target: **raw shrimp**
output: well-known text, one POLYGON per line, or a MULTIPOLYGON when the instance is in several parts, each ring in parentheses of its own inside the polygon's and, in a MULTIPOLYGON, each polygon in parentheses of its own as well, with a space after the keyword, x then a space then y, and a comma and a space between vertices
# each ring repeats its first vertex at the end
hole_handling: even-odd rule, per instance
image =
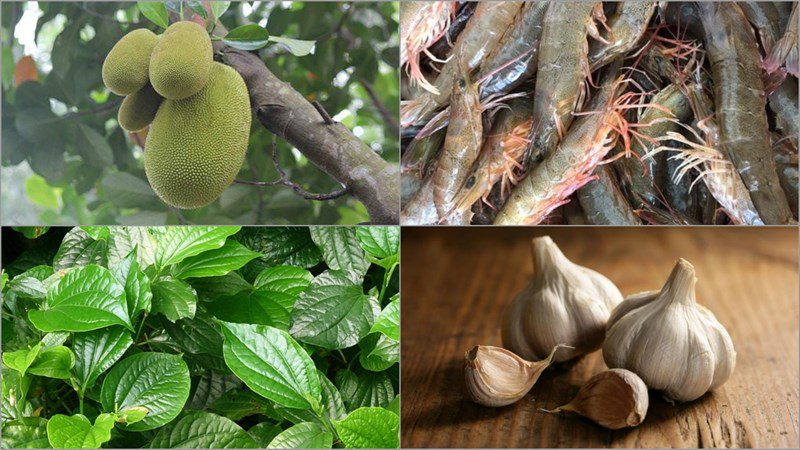
POLYGON ((608 20, 608 44, 596 41, 591 43, 589 49, 589 62, 592 72, 611 62, 619 56, 624 55, 631 51, 641 39, 645 32, 658 2, 650 1, 624 1, 619 3, 615 12, 608 20))
POLYGON ((430 174, 432 166, 434 165, 444 139, 445 131, 441 130, 423 139, 416 139, 411 142, 403 155, 401 163, 401 202, 404 206, 410 198, 421 188, 422 181, 430 174))
POLYGON ((702 3, 698 5, 704 26, 706 49, 711 64, 716 106, 716 117, 720 130, 720 147, 730 158, 748 189, 753 202, 764 222, 770 224, 786 224, 792 222, 792 215, 785 195, 780 185, 770 148, 769 133, 765 109, 766 101, 761 74, 760 56, 755 37, 739 7, 734 4, 702 3))
POLYGON ((494 185, 501 182, 501 194, 505 195, 516 180, 515 171, 522 167, 520 162, 527 146, 532 122, 532 105, 528 99, 515 99, 510 102, 507 107, 499 112, 489 133, 483 145, 478 159, 470 170, 470 175, 458 192, 454 203, 456 211, 467 211, 478 199, 483 199, 485 203, 489 204, 488 197, 494 185))
POLYGON ((470 81, 467 67, 462 65, 462 71, 453 83, 450 124, 447 129, 444 145, 433 173, 433 199, 440 221, 444 223, 457 224, 457 220, 467 218, 466 224, 469 224, 470 214, 459 214, 455 216, 451 216, 457 191, 469 176, 469 170, 476 159, 481 148, 483 129, 478 86, 470 81))
POLYGON ((790 206, 795 217, 798 217, 798 196, 800 187, 798 178, 798 158, 797 147, 791 143, 788 139, 773 135, 773 143, 774 157, 778 169, 778 173, 781 185, 789 200, 790 206))
POLYGON ((457 7, 457 1, 426 1, 424 2, 406 2, 401 5, 401 66, 406 66, 412 84, 417 83, 427 91, 438 94, 438 90, 431 84, 427 80, 423 74, 420 65, 420 57, 423 52, 435 61, 439 61, 427 50, 431 45, 442 37, 448 29, 457 7))
POLYGON ((793 77, 787 77, 769 96, 769 107, 775 114, 775 122, 777 129, 790 139, 796 144, 798 136, 800 132, 800 110, 798 110, 798 80, 793 77))
POLYGON ((432 225, 438 223, 438 214, 433 199, 433 184, 432 177, 430 176, 425 179, 420 188, 416 193, 407 203, 403 208, 401 212, 401 223, 405 225, 432 225))
POLYGON ((526 157, 526 170, 550 154, 556 146, 573 120, 573 114, 583 102, 587 89, 586 80, 590 80, 587 33, 599 38, 599 32, 595 24, 596 19, 602 21, 602 3, 592 2, 555 2, 550 4, 544 18, 537 73, 536 86, 534 94, 534 119, 531 135, 531 141, 526 157))
POLYGON ((772 50, 767 58, 764 62, 764 69, 770 74, 776 72, 785 64, 785 70, 796 77, 800 76, 800 69, 798 66, 800 63, 798 56, 798 20, 797 13, 798 9, 796 1, 786 30, 784 34, 775 44, 772 50))
POLYGON ((454 46, 451 58, 445 64, 435 82, 435 88, 439 94, 426 93, 404 104, 401 109, 401 126, 405 127, 416 123, 425 122, 439 109, 449 104, 450 96, 454 75, 459 71, 458 64, 465 64, 470 71, 476 70, 489 53, 499 41, 514 18, 519 12, 523 2, 502 1, 504 2, 480 2, 465 28, 458 37, 454 46))
POLYGON ((781 21, 778 10, 774 3, 762 1, 746 1, 738 3, 748 20, 756 30, 760 41, 766 56, 770 53, 775 43, 781 37, 781 21))
POLYGON ((636 215, 614 179, 611 169, 608 165, 600 165, 595 171, 595 179, 582 186, 577 192, 578 200, 589 224, 598 225, 640 225, 641 221, 636 215))
POLYGON ((477 2, 463 2, 459 8, 446 33, 428 49, 438 59, 446 59, 448 54, 452 48, 458 36, 463 30, 474 12, 477 2))
POLYGON ((615 145, 618 137, 617 130, 625 130, 627 125, 621 111, 637 98, 631 94, 620 94, 628 84, 616 75, 620 64, 614 64, 606 68, 599 90, 595 93, 589 104, 589 112, 578 117, 558 147, 530 172, 527 177, 516 185, 507 201, 496 218, 495 224, 536 224, 542 222, 552 210, 569 201, 568 197, 579 188, 592 179, 592 173, 605 156, 615 145))

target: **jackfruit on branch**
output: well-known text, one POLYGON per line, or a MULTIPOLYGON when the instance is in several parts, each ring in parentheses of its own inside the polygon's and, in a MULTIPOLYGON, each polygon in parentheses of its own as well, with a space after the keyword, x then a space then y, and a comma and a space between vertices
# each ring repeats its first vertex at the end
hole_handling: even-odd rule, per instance
POLYGON ((158 40, 158 36, 148 29, 138 29, 130 32, 117 42, 107 55, 102 67, 102 78, 104 83, 113 93, 123 96, 132 94, 140 90, 149 82, 149 67, 153 50, 158 40))
POLYGON ((208 81, 213 59, 213 52, 210 38, 205 28, 194 22, 183 21, 174 23, 168 27, 154 48, 150 62, 149 72, 151 84, 158 93, 167 99, 176 100, 186 98, 195 94, 203 88, 208 81))
POLYGON ((248 143, 251 121, 251 115, 248 91, 242 78, 233 68, 213 61, 208 82, 202 90, 193 96, 180 100, 167 99, 162 103, 150 128, 145 145, 144 160, 147 177, 156 194, 166 203, 179 209, 192 209, 204 206, 214 201, 232 184, 244 161, 248 143))
POLYGON ((149 82, 143 88, 136 92, 127 96, 122 103, 118 113, 118 121, 121 127, 127 131, 133 132, 141 130, 147 127, 154 119, 161 103, 164 99, 155 91, 149 82))

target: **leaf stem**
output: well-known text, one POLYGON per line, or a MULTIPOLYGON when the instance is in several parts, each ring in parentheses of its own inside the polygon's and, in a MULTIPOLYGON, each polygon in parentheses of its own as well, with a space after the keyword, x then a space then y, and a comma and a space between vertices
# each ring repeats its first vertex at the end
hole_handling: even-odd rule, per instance
POLYGON ((386 290, 396 267, 397 267, 398 263, 394 263, 389 270, 385 272, 384 278, 379 296, 379 303, 383 304, 382 303, 384 296, 386 290))
POLYGON ((79 412, 82 416, 84 413, 84 391, 85 390, 82 389, 78 390, 79 404, 79 412))
POLYGON ((349 365, 349 364, 347 359, 343 353, 339 348, 337 351, 340 356, 345 364, 349 365))
POLYGON ((141 335, 142 330, 148 314, 146 310, 144 312, 140 323, 135 337, 134 342, 138 341, 141 335))

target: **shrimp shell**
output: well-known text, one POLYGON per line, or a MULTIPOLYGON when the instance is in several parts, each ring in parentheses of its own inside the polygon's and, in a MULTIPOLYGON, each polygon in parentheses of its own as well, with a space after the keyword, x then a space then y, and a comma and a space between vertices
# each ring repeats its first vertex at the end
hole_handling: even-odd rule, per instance
POLYGON ((405 2, 401 4, 401 65, 406 67, 412 85, 417 83, 425 90, 438 95, 438 90, 425 78, 420 66, 420 57, 422 53, 428 53, 433 60, 435 57, 428 52, 428 48, 446 33, 457 8, 457 1, 433 1, 429 2, 405 2))
POLYGON ((619 56, 624 55, 631 51, 642 38, 652 17, 658 3, 653 1, 623 1, 618 4, 616 12, 608 20, 608 39, 610 43, 606 44, 596 41, 591 43, 589 49, 589 63, 593 72, 609 63, 619 56))

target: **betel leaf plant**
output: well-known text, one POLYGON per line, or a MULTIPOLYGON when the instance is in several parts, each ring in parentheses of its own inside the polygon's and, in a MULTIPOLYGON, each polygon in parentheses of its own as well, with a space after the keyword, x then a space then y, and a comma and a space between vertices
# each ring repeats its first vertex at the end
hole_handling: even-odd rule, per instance
POLYGON ((7 448, 124 448, 139 447, 170 448, 394 448, 399 446, 399 229, 395 227, 220 227, 132 227, 20 228, 3 230, 2 307, 2 447, 7 448))

